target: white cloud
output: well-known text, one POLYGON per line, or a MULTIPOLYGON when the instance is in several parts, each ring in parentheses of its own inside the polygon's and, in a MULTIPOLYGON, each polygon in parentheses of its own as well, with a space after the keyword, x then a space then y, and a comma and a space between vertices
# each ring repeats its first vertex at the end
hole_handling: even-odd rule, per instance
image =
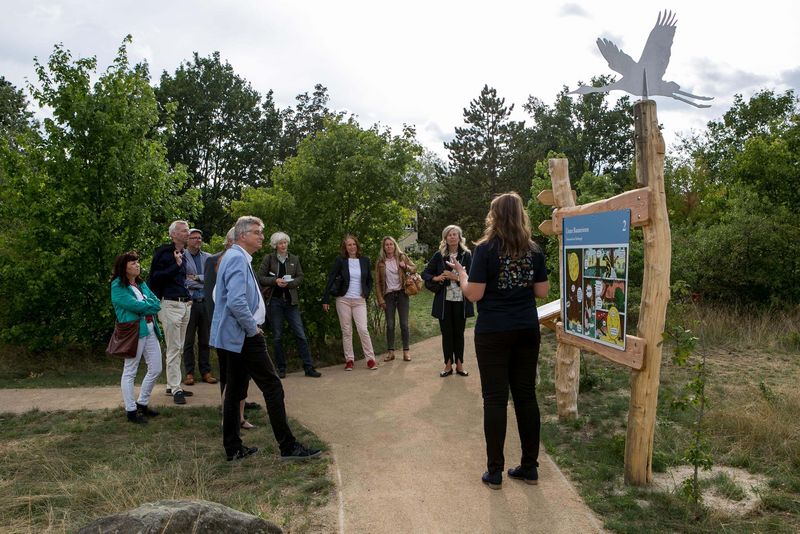
MULTIPOLYGON (((294 97, 321 82, 329 88, 332 108, 353 110, 363 123, 381 122, 398 132, 403 123, 416 124, 421 142, 442 155, 442 141, 453 136, 453 128, 463 123, 462 111, 487 82, 515 106, 514 119, 527 119, 520 106, 533 94, 549 104, 564 84, 574 88, 577 81, 612 72, 594 44, 599 35, 610 39, 637 60, 660 8, 633 0, 621 0, 600 4, 577 0, 559 6, 498 0, 490 4, 482 0, 408 0, 402 4, 357 0, 258 1, 122 0, 101 3, 84 0, 10 0, 4 3, 0 27, 0 74, 19 86, 34 76, 31 58, 47 59, 55 43, 62 42, 77 57, 96 55, 101 70, 111 62, 124 36, 132 33, 131 61, 148 60, 155 84, 163 69, 171 72, 195 51, 205 56, 216 50, 262 94, 272 88, 277 106, 293 105, 294 97)), ((672 0, 679 20, 666 77, 692 92, 716 97, 710 110, 699 110, 673 101, 659 100, 666 137, 688 127, 702 127, 707 119, 721 116, 733 91, 752 91, 756 85, 798 87, 797 59, 800 55, 800 34, 795 27, 800 17, 800 4, 789 0, 762 0, 756 9, 719 8, 718 4, 683 0, 672 0)))

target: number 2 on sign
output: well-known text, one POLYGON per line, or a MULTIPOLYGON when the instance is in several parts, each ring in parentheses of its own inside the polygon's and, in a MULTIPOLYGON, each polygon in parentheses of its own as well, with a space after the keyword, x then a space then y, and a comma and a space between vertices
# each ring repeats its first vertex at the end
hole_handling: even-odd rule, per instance
POLYGON ((622 222, 623 222, 623 226, 622 230, 623 232, 627 231, 627 222, 629 222, 625 219, 623 219, 622 222))

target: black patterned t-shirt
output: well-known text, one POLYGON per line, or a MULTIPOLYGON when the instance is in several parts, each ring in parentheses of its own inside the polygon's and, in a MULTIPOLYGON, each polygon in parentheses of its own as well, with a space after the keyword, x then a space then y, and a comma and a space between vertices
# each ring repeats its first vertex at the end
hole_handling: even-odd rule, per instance
POLYGON ((527 255, 517 258, 499 254, 499 243, 494 240, 478 245, 475 250, 469 275, 469 282, 485 283, 486 287, 483 298, 477 303, 478 315, 475 329, 476 333, 519 330, 538 326, 538 317, 533 289, 534 284, 547 281, 547 273, 544 254, 538 250, 531 249, 527 255))

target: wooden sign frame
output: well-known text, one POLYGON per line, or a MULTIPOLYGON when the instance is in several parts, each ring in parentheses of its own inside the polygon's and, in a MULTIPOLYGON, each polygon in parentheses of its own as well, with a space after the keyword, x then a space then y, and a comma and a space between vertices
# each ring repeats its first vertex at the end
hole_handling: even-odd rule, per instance
POLYGON ((664 165, 665 145, 659 129, 655 101, 645 100, 635 103, 634 114, 637 182, 642 187, 610 198, 579 206, 575 206, 575 192, 571 190, 567 159, 550 159, 549 166, 553 189, 541 192, 537 197, 543 204, 555 206, 552 219, 540 223, 539 228, 544 234, 559 236, 560 289, 564 287, 562 220, 566 217, 624 209, 631 209, 631 227, 642 227, 644 234, 644 275, 638 326, 639 336, 626 335, 626 348, 624 352, 568 333, 564 331, 559 301, 541 307, 540 323, 556 332, 557 340, 555 375, 557 408, 559 419, 576 419, 581 349, 590 351, 631 369, 631 390, 625 451, 625 483, 633 485, 644 485, 652 482, 652 453, 662 354, 661 343, 670 291, 671 239, 664 187, 664 165))

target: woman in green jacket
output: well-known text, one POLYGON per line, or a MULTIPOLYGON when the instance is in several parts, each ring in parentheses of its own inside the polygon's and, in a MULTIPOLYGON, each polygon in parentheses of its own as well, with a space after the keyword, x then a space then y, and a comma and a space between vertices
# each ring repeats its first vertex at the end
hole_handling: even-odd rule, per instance
POLYGON ((116 315, 117 322, 139 321, 139 339, 136 357, 125 359, 121 381, 121 389, 128 420, 133 423, 142 424, 147 422, 146 416, 153 417, 159 414, 148 407, 148 403, 155 383, 162 370, 161 355, 159 340, 162 335, 155 318, 160 308, 160 302, 140 276, 141 270, 138 255, 134 252, 127 252, 119 255, 115 260, 111 288, 111 299, 116 315), (147 371, 140 390, 138 401, 134 400, 134 382, 140 362, 143 356, 147 365, 147 371))

